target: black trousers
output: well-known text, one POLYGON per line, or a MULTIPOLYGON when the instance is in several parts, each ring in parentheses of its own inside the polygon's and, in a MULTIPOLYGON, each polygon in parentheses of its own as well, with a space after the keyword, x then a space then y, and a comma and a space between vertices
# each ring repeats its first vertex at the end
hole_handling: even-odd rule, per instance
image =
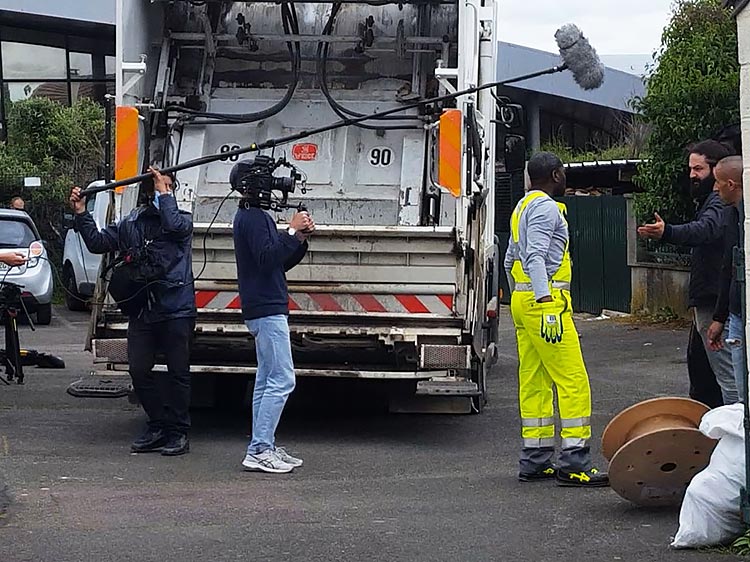
POLYGON ((148 426, 153 429, 161 429, 169 433, 187 434, 190 427, 189 405, 190 401, 190 354, 195 324, 195 318, 182 318, 149 324, 139 319, 130 318, 128 330, 128 344, 129 368, 135 392, 148 418, 148 426), (157 356, 165 357, 168 373, 154 373, 153 369, 157 356))
POLYGON ((722 393, 708 359, 702 339, 696 328, 695 323, 692 323, 687 352, 687 365, 690 384, 689 397, 703 403, 711 408, 715 408, 723 405, 722 393))

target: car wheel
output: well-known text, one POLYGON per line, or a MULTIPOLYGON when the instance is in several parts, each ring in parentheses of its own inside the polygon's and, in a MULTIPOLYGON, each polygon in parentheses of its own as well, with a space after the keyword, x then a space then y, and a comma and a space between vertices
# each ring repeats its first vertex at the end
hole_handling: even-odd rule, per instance
POLYGON ((36 312, 37 318, 36 323, 40 325, 48 325, 51 323, 52 315, 52 308, 51 303, 49 304, 39 305, 36 312))
POLYGON ((63 274, 64 288, 65 286, 64 297, 65 303, 68 310, 75 311, 85 311, 87 307, 86 301, 79 293, 77 289, 77 284, 72 267, 68 266, 64 268, 63 274))

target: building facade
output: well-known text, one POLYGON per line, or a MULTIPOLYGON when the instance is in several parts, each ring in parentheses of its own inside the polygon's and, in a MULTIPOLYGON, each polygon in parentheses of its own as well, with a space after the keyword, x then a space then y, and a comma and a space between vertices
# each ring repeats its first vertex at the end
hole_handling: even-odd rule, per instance
POLYGON ((56 0, 3 0, 0 4, 0 138, 7 138, 7 115, 14 102, 36 97, 46 97, 69 106, 84 97, 102 102, 106 94, 114 94, 115 87, 115 0, 79 0, 68 2, 56 0))

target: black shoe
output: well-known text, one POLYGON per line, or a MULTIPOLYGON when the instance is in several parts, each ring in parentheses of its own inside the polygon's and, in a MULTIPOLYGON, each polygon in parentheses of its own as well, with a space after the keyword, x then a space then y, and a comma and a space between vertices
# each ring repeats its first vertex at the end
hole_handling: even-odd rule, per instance
POLYGON ((131 448, 131 452, 138 453, 154 452, 161 451, 163 446, 167 443, 167 437, 162 430, 147 429, 141 436, 132 443, 131 448))
POLYGON ((547 480, 554 479, 556 475, 556 469, 550 465, 549 467, 532 472, 519 472, 518 477, 519 481, 524 482, 531 482, 547 480))
POLYGON ((601 472, 594 468, 587 471, 575 472, 567 472, 558 469, 556 475, 557 485, 567 487, 605 487, 609 486, 609 478, 607 473, 601 472))
POLYGON ((186 434, 172 434, 162 449, 161 454, 167 456, 175 456, 182 455, 189 452, 189 440, 186 434))

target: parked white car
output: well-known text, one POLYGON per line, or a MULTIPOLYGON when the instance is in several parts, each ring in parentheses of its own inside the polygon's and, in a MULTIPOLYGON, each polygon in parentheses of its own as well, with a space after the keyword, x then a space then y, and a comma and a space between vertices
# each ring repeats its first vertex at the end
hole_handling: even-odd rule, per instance
POLYGON ((53 293, 53 275, 47 252, 36 226, 30 216, 24 211, 9 209, 0 209, 0 250, 11 250, 28 256, 27 264, 13 267, 0 263, 0 282, 11 282, 21 287, 23 301, 29 313, 36 313, 36 324, 50 325, 52 313, 51 305, 53 293))
MULTIPOLYGON (((89 301, 93 295, 101 262, 102 256, 89 252, 80 234, 71 228, 66 232, 64 247, 62 276, 65 288, 65 302, 68 309, 74 311, 85 311, 89 301)), ((106 223, 106 216, 110 196, 108 192, 103 192, 87 199, 87 209, 92 215, 99 229, 103 228, 106 223)), ((103 181, 95 181, 88 187, 103 185, 103 181)))

